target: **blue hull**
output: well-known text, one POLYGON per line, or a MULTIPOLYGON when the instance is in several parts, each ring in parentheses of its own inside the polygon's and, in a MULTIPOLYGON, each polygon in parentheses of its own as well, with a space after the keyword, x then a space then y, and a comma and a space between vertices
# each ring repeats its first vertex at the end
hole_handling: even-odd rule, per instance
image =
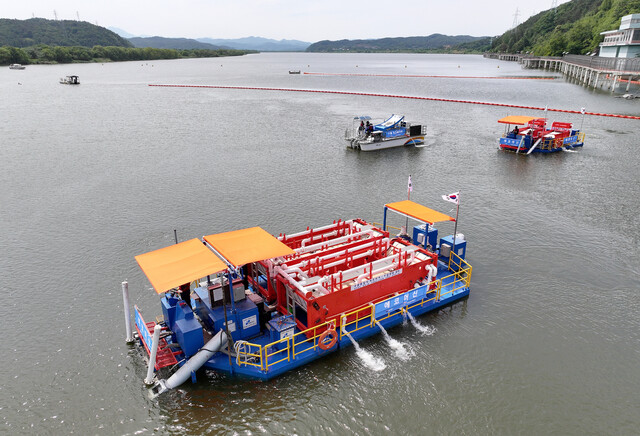
MULTIPOLYGON (((345 347, 351 346, 352 342, 347 335, 341 333, 338 328, 339 339, 333 347, 324 351, 312 342, 294 344, 296 357, 292 357, 292 350, 284 347, 280 350, 267 348, 266 352, 270 354, 269 359, 280 362, 270 365, 268 370, 264 371, 259 367, 245 364, 239 365, 233 357, 230 366, 228 354, 218 353, 206 362, 203 367, 214 370, 237 374, 257 379, 268 380, 309 363, 345 347)), ((409 307, 408 312, 415 317, 431 312, 466 298, 470 291, 469 287, 454 289, 455 284, 443 285, 441 292, 444 296, 438 300, 434 299, 435 293, 427 294, 423 304, 418 303, 409 307)), ((380 327, 373 323, 370 315, 355 323, 347 326, 346 330, 353 339, 357 341, 381 333, 380 327)), ((377 321, 386 329, 396 326, 404 321, 403 308, 399 308, 377 321)), ((251 340, 252 343, 265 346, 272 342, 266 333, 251 340)), ((443 275, 447 275, 451 273, 447 271, 443 275)))

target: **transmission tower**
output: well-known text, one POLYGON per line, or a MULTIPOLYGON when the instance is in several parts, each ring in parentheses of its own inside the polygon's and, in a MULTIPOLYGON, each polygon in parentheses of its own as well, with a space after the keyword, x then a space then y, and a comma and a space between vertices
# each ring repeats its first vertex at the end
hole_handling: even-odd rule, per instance
POLYGON ((518 19, 519 15, 519 11, 517 7, 516 10, 514 14, 514 18, 513 22, 512 27, 513 28, 517 27, 519 25, 519 21, 518 19))
POLYGON ((54 9, 53 13, 54 15, 54 20, 58 21, 56 20, 58 20, 57 13, 54 9))
POLYGON ((552 0, 552 4, 551 8, 555 11, 558 5, 558 0, 552 0))
POLYGON ((79 12, 77 11, 76 13, 77 17, 77 21, 80 21, 79 12))

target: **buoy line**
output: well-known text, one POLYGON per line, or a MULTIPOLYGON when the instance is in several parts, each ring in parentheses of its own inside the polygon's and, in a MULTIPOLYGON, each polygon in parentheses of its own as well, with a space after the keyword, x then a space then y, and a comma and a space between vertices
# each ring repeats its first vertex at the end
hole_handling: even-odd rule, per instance
POLYGON ((292 92, 315 93, 368 96, 391 98, 396 98, 433 101, 483 105, 527 109, 532 110, 568 113, 619 118, 640 120, 640 116, 601 113, 593 112, 583 112, 579 110, 573 110, 517 105, 501 103, 483 102, 467 100, 450 99, 431 97, 408 96, 359 92, 341 91, 321 90, 286 88, 262 87, 230 86, 216 85, 191 85, 169 84, 150 84, 147 86, 157 87, 180 88, 198 88, 221 89, 250 90, 292 92))

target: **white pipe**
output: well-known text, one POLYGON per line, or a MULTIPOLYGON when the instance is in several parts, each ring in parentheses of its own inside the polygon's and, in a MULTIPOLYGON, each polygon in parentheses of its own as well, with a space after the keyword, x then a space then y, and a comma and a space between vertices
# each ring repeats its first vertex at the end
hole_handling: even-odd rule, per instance
MULTIPOLYGON (((434 274, 434 269, 432 264, 428 264, 430 265, 427 265, 428 272, 427 281, 427 286, 432 281, 434 274)), ((437 268, 436 270, 436 275, 437 273, 437 268)))
POLYGON ((149 385, 153 384, 154 373, 157 353, 157 351, 159 344, 159 339, 161 328, 157 323, 154 328, 153 338, 152 339, 151 354, 148 368, 147 375, 144 381, 145 384, 149 385))
POLYGON ((394 262, 399 259, 400 254, 396 254, 378 260, 366 265, 352 268, 351 269, 336 273, 332 275, 323 277, 318 283, 324 284, 330 282, 332 277, 339 278, 339 274, 342 274, 343 276, 348 275, 351 273, 355 273, 359 275, 363 274, 369 264, 373 268, 384 263, 387 268, 394 266, 385 264, 390 261, 394 262))
MULTIPOLYGON (((401 260, 399 254, 381 260, 392 259, 392 263, 376 269, 369 273, 366 272, 366 264, 365 266, 363 274, 359 275, 356 280, 357 285, 358 284, 368 279, 367 276, 372 276, 383 272, 393 268, 399 264, 401 260)), ((415 255, 415 251, 410 251, 410 257, 407 261, 407 265, 414 261, 415 255)), ((373 265, 375 262, 371 264, 373 265)))
POLYGON ((308 278, 308 275, 300 268, 296 266, 292 267, 288 267, 285 263, 284 265, 283 263, 282 268, 285 273, 291 273, 295 272, 302 276, 304 278, 308 278))
MULTIPOLYGON (((387 265, 381 267, 371 271, 368 274, 366 271, 366 265, 362 275, 358 276, 356 280, 356 285, 364 281, 368 280, 368 277, 373 277, 373 275, 376 275, 391 269, 399 265, 400 261, 399 256, 398 259, 393 259, 391 264, 387 265)), ((413 259, 413 251, 412 255, 411 262, 413 259)))
POLYGON ((349 239, 356 239, 362 236, 366 235, 373 236, 373 230, 365 230, 367 231, 357 232, 327 241, 296 249, 294 251, 298 254, 306 253, 307 252, 316 250, 326 246, 327 247, 332 246, 345 241, 349 239))
POLYGON ((130 307, 128 287, 128 282, 123 280, 122 285, 123 298, 124 308, 125 321, 126 333, 126 342, 129 343, 135 342, 134 341, 132 334, 131 318, 130 313, 130 307))
POLYGON ((301 243, 301 247, 305 247, 307 243, 319 238, 334 236, 337 234, 337 231, 333 231, 331 232, 314 235, 308 238, 304 239, 301 243))
MULTIPOLYGON (((344 258, 337 261, 324 265, 322 267, 329 268, 345 263, 347 259, 345 258, 344 258)), ((373 249, 355 256, 351 257, 352 260, 357 259, 359 259, 364 257, 371 256, 373 253, 373 249)))
POLYGON ((304 281, 299 282, 295 280, 289 275, 279 266, 275 265, 274 268, 275 273, 282 275, 286 279, 298 290, 305 296, 307 296, 307 293, 311 292, 316 289, 320 289, 326 293, 328 293, 327 289, 323 287, 321 283, 317 283, 309 286, 303 286, 304 281))
POLYGON ((359 284, 367 280, 374 275, 384 272, 395 267, 395 263, 393 263, 393 264, 374 270, 370 273, 366 273, 366 272, 356 278, 356 284, 359 284))
MULTIPOLYGON (((346 253, 350 253, 354 251, 361 250, 372 246, 378 243, 385 245, 384 251, 388 250, 390 241, 389 238, 383 238, 380 240, 373 240, 357 246, 348 248, 344 251, 342 251, 322 256, 319 256, 309 260, 302 260, 301 262, 287 266, 289 268, 298 267, 305 268, 308 266, 312 266, 316 264, 321 261, 340 256, 346 253)), ((286 265, 282 265, 283 267, 286 265)))
POLYGON ((275 272, 280 274, 285 278, 295 287, 301 292, 302 292, 305 296, 307 291, 305 289, 302 285, 287 274, 285 272, 280 266, 275 266, 274 269, 275 272))
POLYGON ((535 143, 529 150, 527 153, 528 156, 536 147, 542 140, 542 138, 539 138, 535 143))
POLYGON ((159 380, 157 384, 154 388, 158 388, 157 395, 174 388, 180 385, 190 378, 192 372, 196 371, 206 363, 212 355, 220 350, 227 342, 227 337, 223 330, 221 330, 211 339, 175 373, 168 380, 159 380))
POLYGON ((319 283, 315 283, 315 284, 307 286, 305 286, 305 289, 309 292, 311 292, 315 290, 319 290, 326 294, 327 293, 329 293, 329 291, 323 286, 319 283))
POLYGON ((287 239, 300 236, 314 232, 325 230, 337 227, 338 225, 342 225, 347 224, 350 226, 353 224, 353 220, 349 220, 345 221, 340 221, 324 226, 313 229, 311 229, 296 233, 287 235, 283 235, 277 239, 283 240, 283 238, 287 239))

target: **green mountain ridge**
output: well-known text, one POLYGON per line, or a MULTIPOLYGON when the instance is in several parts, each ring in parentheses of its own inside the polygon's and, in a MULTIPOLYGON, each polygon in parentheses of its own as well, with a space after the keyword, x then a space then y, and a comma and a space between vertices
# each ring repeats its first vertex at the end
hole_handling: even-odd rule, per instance
POLYGON ((434 34, 427 36, 402 37, 360 40, 319 41, 309 46, 306 50, 308 52, 424 52, 444 49, 454 51, 458 49, 464 44, 469 44, 468 49, 475 43, 484 42, 480 44, 481 46, 488 45, 488 37, 475 37, 467 35, 450 36, 439 34, 434 34))
POLYGON ((584 54, 597 52, 599 44, 603 39, 601 32, 618 29, 623 16, 640 12, 640 0, 573 0, 557 7, 537 14, 516 27, 506 32, 492 41, 490 51, 511 53, 522 52, 531 52, 536 55, 547 56, 560 56, 565 53, 576 54, 584 54))
POLYGON ((43 44, 50 46, 60 46, 67 47, 76 46, 87 47, 100 46, 133 47, 132 43, 107 29, 87 22, 70 20, 49 20, 41 18, 33 18, 28 20, 0 19, 0 46, 8 46, 22 48, 43 44))

